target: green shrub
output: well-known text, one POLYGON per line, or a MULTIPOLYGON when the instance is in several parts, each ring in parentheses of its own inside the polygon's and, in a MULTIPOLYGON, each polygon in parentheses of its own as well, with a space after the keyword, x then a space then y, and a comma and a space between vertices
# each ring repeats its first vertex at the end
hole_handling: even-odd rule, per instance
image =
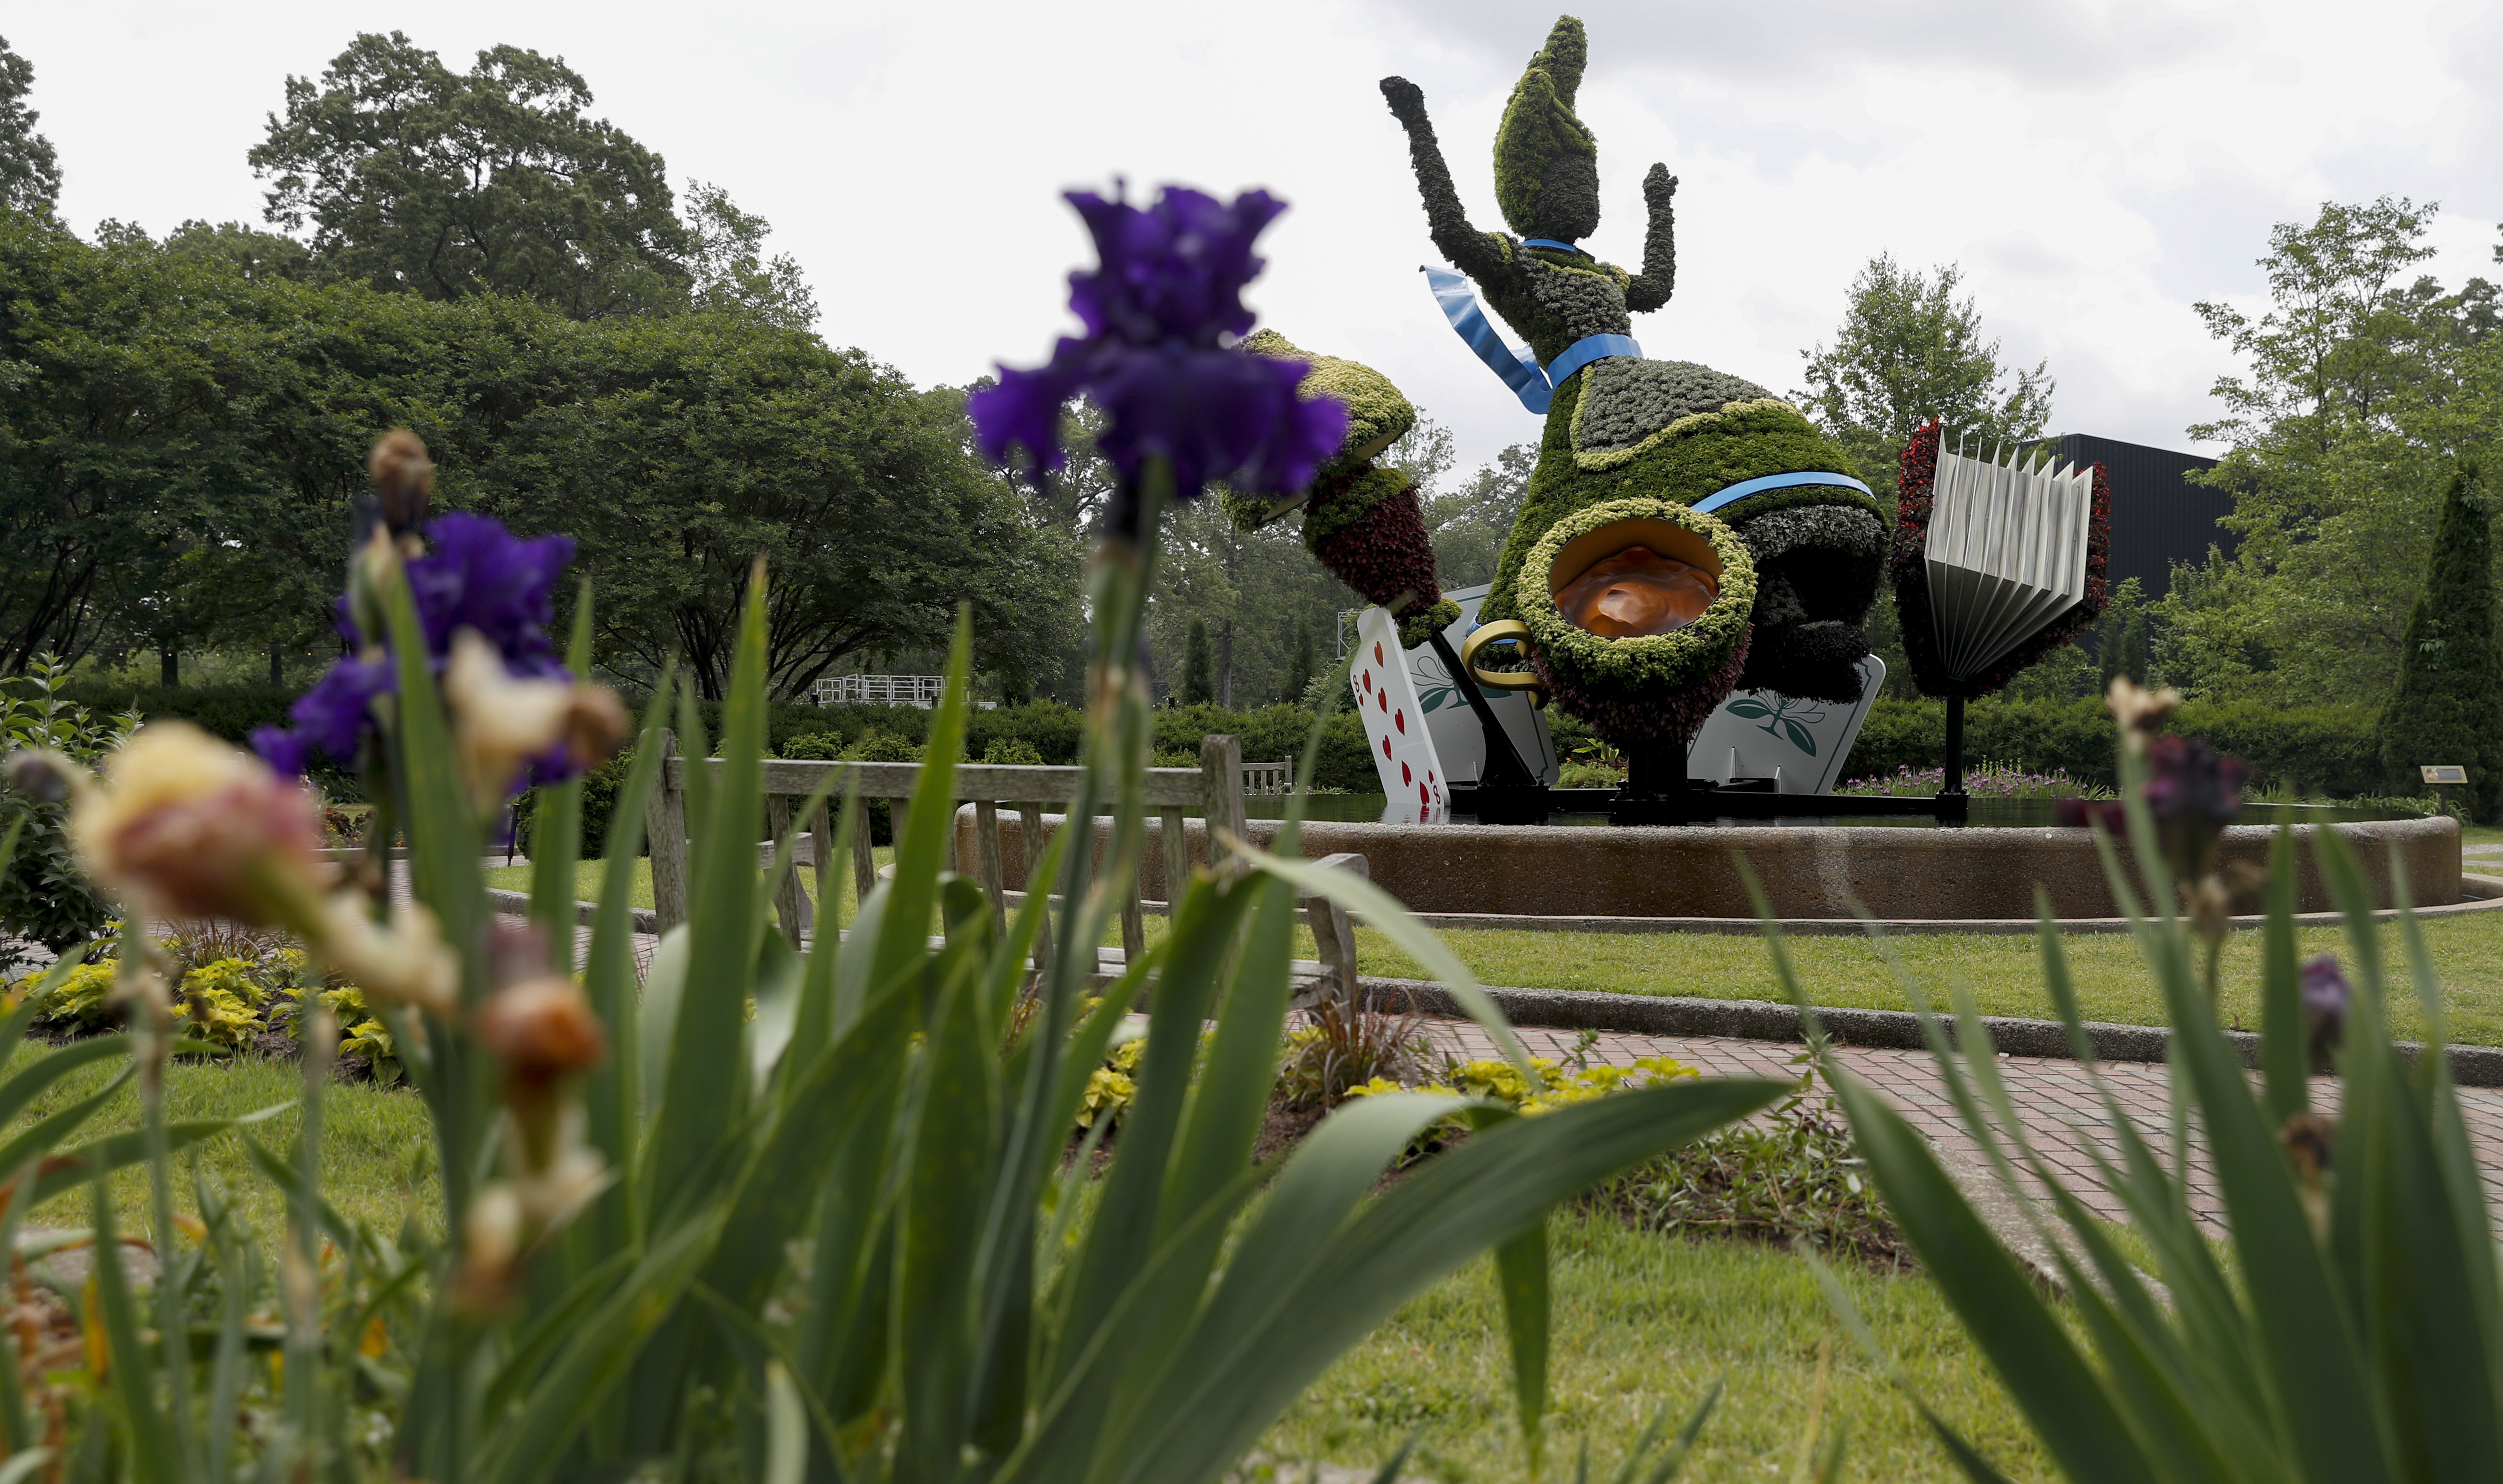
POLYGON ((831 730, 806 733, 788 738, 777 749, 778 756, 786 759, 830 761, 841 759, 844 754, 844 743, 840 733, 831 730))
MULTIPOLYGON (((634 748, 630 745, 607 762, 583 776, 581 848, 579 860, 605 859, 620 791, 632 765, 634 748)), ((531 856, 541 791, 533 788, 515 800, 513 808, 514 851, 525 857, 531 856)), ((649 856, 648 840, 638 835, 638 856, 649 856)))
POLYGON ((999 737, 990 742, 979 759, 983 764, 1041 766, 1044 762, 1042 755, 1030 742, 1018 737, 999 737))
MULTIPOLYGON (((2309 795, 2347 798, 2379 792, 2380 765, 2375 718, 2359 706, 2282 707, 2255 701, 2185 702, 2174 719, 2173 729, 2205 737, 2222 752, 2249 762, 2255 778, 2309 795)), ((2112 734, 2108 713, 2100 698, 1984 700, 1968 705, 1966 757, 1970 764, 1986 758, 2006 767, 2040 773, 2060 769, 2080 784, 2108 790, 2116 784, 2112 734)), ((1869 779, 1938 768, 1943 764, 1944 705, 1937 700, 1877 699, 1841 771, 1845 779, 1869 779)))
MULTIPOLYGON (((248 685, 198 687, 147 687, 110 686, 91 679, 75 681, 62 688, 63 696, 99 711, 128 709, 149 720, 183 720, 238 746, 249 746, 251 733, 259 726, 288 726, 288 710, 302 692, 298 688, 248 685)), ((307 761, 307 779, 333 800, 365 802, 361 778, 351 769, 318 752, 307 761)))
POLYGON ((1072 766, 1079 760, 1082 732, 1083 713, 1055 700, 1041 699, 1014 706, 1004 705, 991 710, 975 712, 968 720, 967 746, 970 756, 983 756, 997 740, 1011 739, 1031 747, 1046 765, 1072 766))
MULTIPOLYGON (((23 829, 17 850, 0 878, 0 931, 45 944, 57 953, 97 934, 114 916, 116 908, 88 880, 76 860, 66 834, 67 802, 25 791, 16 781, 0 779, 0 835, 14 826, 23 829)), ((34 659, 27 675, 0 681, 0 751, 47 748, 89 768, 127 735, 139 719, 128 713, 108 719, 65 698, 61 682, 68 666, 50 655, 34 659)))

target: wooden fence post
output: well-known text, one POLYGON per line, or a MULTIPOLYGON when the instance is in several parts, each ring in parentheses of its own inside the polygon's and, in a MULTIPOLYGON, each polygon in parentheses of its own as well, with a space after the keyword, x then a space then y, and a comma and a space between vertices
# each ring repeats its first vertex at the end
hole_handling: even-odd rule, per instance
MULTIPOLYGON (((1316 941, 1319 960, 1324 970, 1320 995, 1336 998, 1343 1003, 1354 1003, 1358 983, 1353 925, 1346 910, 1324 896, 1299 890, 1296 894, 1316 941)), ((1369 860, 1361 854, 1342 853, 1322 858, 1318 863, 1325 869, 1341 869, 1369 880, 1369 860)))
POLYGON ((1218 833, 1221 828, 1248 842, 1248 823, 1243 794, 1241 741, 1232 735, 1211 734, 1204 736, 1201 745, 1202 793, 1210 865, 1215 870, 1228 856, 1219 843, 1218 833))
POLYGON ((978 879, 992 912, 995 931, 1005 933, 1004 866, 996 801, 977 800, 975 806, 976 850, 978 879))
MULTIPOLYGON (((811 926, 810 904, 796 862, 784 878, 773 903, 783 935, 794 949, 800 948, 811 926)), ((777 844, 790 832, 793 803, 790 796, 771 793, 766 799, 770 834, 777 844)), ((791 844, 795 854, 800 841, 795 836, 791 844)))
POLYGON ((865 903, 876 884, 873 839, 874 824, 870 811, 874 800, 864 797, 859 799, 852 847, 856 907, 865 903))
POLYGON ((688 848, 683 788, 669 779, 669 761, 677 756, 674 735, 670 728, 658 728, 657 738, 661 753, 658 781, 647 804, 647 826, 657 928, 664 933, 686 921, 688 909, 688 848))
MULTIPOLYGON (((1023 880, 1026 893, 1049 894, 1056 884, 1045 878, 1040 868, 1046 847, 1043 824, 1043 812, 1038 803, 1019 804, 1021 849, 1024 859, 1023 880)), ((1052 929, 1047 901, 1034 949, 1033 964, 1037 972, 1047 972, 1052 959, 1052 929)), ((1069 827, 1069 820, 1064 816, 1064 828, 1069 827)))
POLYGON ((839 881, 833 857, 833 838, 832 816, 840 801, 830 801, 815 812, 808 824, 812 849, 812 864, 817 884, 817 913, 823 920, 840 928, 841 921, 839 881))

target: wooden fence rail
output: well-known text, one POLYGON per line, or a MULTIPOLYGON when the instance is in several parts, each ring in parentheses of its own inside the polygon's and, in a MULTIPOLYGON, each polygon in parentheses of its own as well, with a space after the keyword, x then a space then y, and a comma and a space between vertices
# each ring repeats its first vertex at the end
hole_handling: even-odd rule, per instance
MULTIPOLYGON (((1005 806, 1016 809, 1027 882, 1047 844, 1043 826, 1045 805, 1066 808, 1077 800, 1084 771, 1081 767, 964 764, 955 769, 952 800, 975 804, 977 859, 972 865, 998 921, 1005 924, 1005 872, 997 812, 1005 806)), ((1146 804, 1159 813, 1168 881, 1180 881, 1188 861, 1184 811, 1196 808, 1208 819, 1211 861, 1217 860, 1217 829, 1245 836, 1244 771, 1238 738, 1215 734, 1202 739, 1201 768, 1150 768, 1146 776, 1146 804)), ((894 829, 901 834, 921 777, 920 763, 767 759, 762 774, 769 827, 776 839, 791 828, 795 805, 832 779, 831 796, 838 801, 856 779, 862 799, 887 801, 894 829)), ((675 756, 673 734, 665 728, 658 735, 664 758, 661 780, 647 806, 656 923, 663 932, 686 920, 688 864, 684 790, 689 760, 675 756)), ((812 843, 820 902, 836 901, 830 808, 804 824, 812 843)), ((784 931, 795 943, 811 925, 812 907, 795 871, 774 903, 784 931)), ((1125 956, 1144 951, 1142 893, 1134 875, 1119 915, 1125 956)), ((876 879, 866 819, 851 844, 856 898, 865 900, 876 879)), ((1048 924, 1037 949, 1037 967, 1049 961, 1048 924)), ((958 870, 956 831, 947 834, 948 865, 958 870)))

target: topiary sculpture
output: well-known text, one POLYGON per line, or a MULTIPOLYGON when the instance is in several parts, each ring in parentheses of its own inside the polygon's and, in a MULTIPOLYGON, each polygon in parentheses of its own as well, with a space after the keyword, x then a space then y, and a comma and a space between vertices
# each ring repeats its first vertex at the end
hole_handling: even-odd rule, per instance
MULTIPOLYGON (((1620 746, 1684 744, 1696 725, 1736 686, 1846 704, 1861 695, 1862 622, 1881 583, 1887 537, 1880 508, 1842 454, 1799 412, 1754 384, 1693 362, 1645 359, 1629 336, 1631 316, 1664 306, 1674 287, 1673 177, 1654 163, 1643 182, 1650 219, 1640 274, 1599 261, 1573 244, 1599 221, 1595 139, 1573 112, 1588 54, 1582 22, 1564 16, 1530 61, 1504 113, 1493 157, 1497 199, 1512 233, 1478 231, 1467 219, 1416 84, 1393 76, 1380 85, 1407 137, 1434 245, 1529 346, 1538 367, 1517 367, 1454 283, 1436 289, 1457 328, 1547 420, 1538 461, 1480 620, 1525 623, 1529 662, 1560 705, 1620 746), (1698 615, 1651 602, 1652 620, 1594 624, 1562 612, 1563 593, 1593 575, 1611 579, 1637 549, 1678 570, 1666 579, 1719 590, 1698 615), (1634 538, 1666 523, 1689 534, 1679 553, 1651 552, 1634 538), (1605 505, 1614 513, 1553 540, 1564 523, 1605 505)), ((1633 574, 1598 599, 1594 612, 1644 610, 1644 576, 1633 574)))
POLYGON ((1458 606, 1441 596, 1434 554, 1414 484, 1403 470, 1377 467, 1372 460, 1415 425, 1416 408, 1386 376, 1355 361, 1305 353, 1269 328, 1245 339, 1242 349, 1255 355, 1307 362, 1311 368, 1297 389, 1304 399, 1327 395, 1346 404, 1349 429, 1339 452, 1322 464, 1307 489, 1282 500, 1226 490, 1223 507, 1238 527, 1251 531, 1301 509, 1303 541, 1327 571, 1374 604, 1389 608, 1400 624, 1401 642, 1412 649, 1459 618, 1458 606))

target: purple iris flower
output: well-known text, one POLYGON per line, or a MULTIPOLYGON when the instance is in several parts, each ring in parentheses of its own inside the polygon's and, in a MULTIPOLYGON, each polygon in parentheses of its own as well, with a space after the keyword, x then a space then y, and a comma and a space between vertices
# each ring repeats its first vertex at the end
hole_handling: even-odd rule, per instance
POLYGON ((2241 792, 2249 770, 2241 759, 2223 757, 2200 739, 2169 734, 2150 739, 2147 749, 2150 777, 2144 793, 2151 813, 2163 825, 2220 827, 2234 820, 2242 806, 2241 792))
POLYGON ((553 622, 555 583, 575 553, 573 539, 558 533, 527 540, 514 537, 496 520, 466 512, 453 512, 427 526, 428 552, 407 563, 407 575, 434 664, 439 672, 457 628, 473 628, 501 654, 516 676, 534 678, 564 673, 547 629, 553 622))
MULTIPOLYGON (((470 627, 495 646, 515 677, 571 679, 559 661, 548 629, 554 619, 554 585, 575 551, 571 538, 557 534, 528 540, 515 537, 495 520, 465 512, 453 512, 428 525, 429 552, 408 561, 405 570, 428 645, 430 668, 440 673, 456 630, 470 627)), ((396 690, 395 662, 387 655, 368 660, 353 655, 341 658, 289 710, 294 728, 262 727, 252 735, 255 748, 277 772, 300 775, 315 750, 350 765, 373 722, 372 701, 396 690)), ((572 775, 568 756, 561 749, 531 766, 530 783, 551 782, 572 775)), ((341 600, 337 627, 351 645, 363 644, 341 600)))
POLYGON ((1261 190, 1249 191, 1229 204, 1188 188, 1167 186, 1149 209, 1084 191, 1067 194, 1093 237, 1100 263, 1094 271, 1072 273, 1070 306, 1086 329, 1083 338, 1061 338, 1048 364, 1033 370, 1001 369, 999 385, 975 392, 968 404, 982 453, 1000 462, 1019 447, 1043 469, 1061 466, 1060 415, 1067 401, 1083 391, 1106 413, 1109 425, 1099 447, 1131 485, 1150 457, 1169 460, 1180 497, 1195 495, 1208 481, 1223 479, 1250 492, 1289 492, 1303 487, 1345 439, 1346 412, 1337 400, 1295 395, 1308 366, 1238 354, 1226 348, 1255 322, 1240 292, 1264 265, 1252 244, 1285 205, 1261 190))

